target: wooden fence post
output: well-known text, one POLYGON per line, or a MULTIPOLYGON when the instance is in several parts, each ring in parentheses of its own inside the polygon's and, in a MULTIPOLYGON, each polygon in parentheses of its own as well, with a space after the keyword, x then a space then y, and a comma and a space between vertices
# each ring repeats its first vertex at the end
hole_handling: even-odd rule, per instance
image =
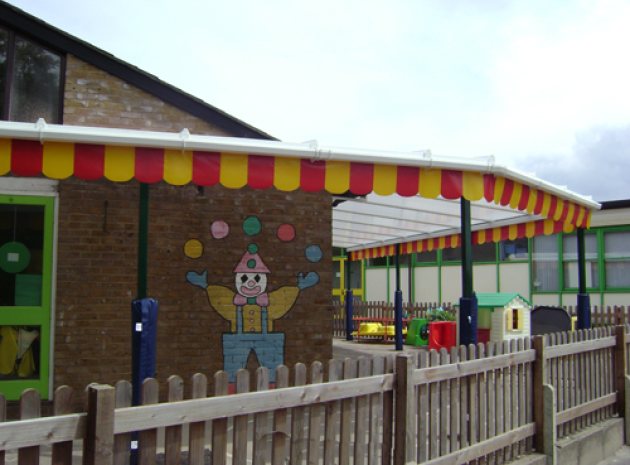
POLYGON ((112 386, 106 385, 92 385, 88 387, 88 403, 86 427, 86 434, 83 447, 83 465, 113 465, 115 397, 115 390, 112 386))
MULTIPOLYGON (((72 404, 73 390, 68 386, 64 385, 59 387, 55 390, 54 399, 54 416, 68 414, 73 413, 72 404)), ((72 464, 72 454, 73 444, 71 440, 66 442, 56 443, 52 445, 52 464, 72 464)))
POLYGON ((619 325, 615 327, 616 345, 614 355, 614 365, 615 387, 617 394, 617 411, 619 415, 623 415, 625 411, 626 398, 625 393, 626 359, 626 331, 625 326, 619 325))
POLYGON ((394 442, 394 465, 416 464, 416 450, 415 445, 416 431, 416 410, 413 380, 413 372, 412 357, 405 354, 398 354, 396 357, 395 407, 394 442))
POLYGON ((555 389, 550 385, 546 384, 543 386, 544 404, 544 420, 545 426, 543 442, 543 452, 546 457, 546 461, 547 465, 555 465, 557 461, 556 447, 557 437, 556 408, 556 398, 555 389))
MULTIPOLYGON (((33 389, 28 389, 23 391, 20 400, 20 419, 24 420, 41 417, 41 398, 38 392, 33 389)), ((38 464, 39 462, 40 446, 32 446, 19 449, 18 452, 18 464, 38 464)))
POLYGON ((533 346, 536 356, 533 367, 533 406, 534 420, 536 429, 535 436, 535 449, 539 452, 544 451, 544 431, 545 427, 544 416, 544 392, 543 388, 546 381, 545 340, 545 336, 539 336, 532 337, 533 346))

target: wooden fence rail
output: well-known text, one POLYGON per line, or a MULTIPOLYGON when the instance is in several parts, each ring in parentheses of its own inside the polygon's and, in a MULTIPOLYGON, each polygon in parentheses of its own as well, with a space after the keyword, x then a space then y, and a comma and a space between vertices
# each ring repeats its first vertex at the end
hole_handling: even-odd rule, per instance
MULTIPOLYGON (((133 439, 139 438, 138 464, 176 464, 319 464, 396 465, 409 462, 429 465, 474 463, 486 465, 502 464, 535 450, 553 455, 555 440, 618 415, 625 415, 628 378, 628 325, 526 338, 521 340, 434 351, 419 350, 415 353, 379 358, 338 361, 276 368, 276 386, 270 387, 268 369, 259 368, 253 380, 245 369, 235 373, 234 394, 230 394, 227 372, 217 372, 213 380, 214 394, 208 398, 208 380, 204 374, 195 374, 187 391, 180 376, 169 377, 164 395, 160 396, 157 379, 145 379, 142 388, 142 405, 130 407, 131 385, 123 380, 114 386, 88 385, 88 405, 85 413, 69 413, 72 390, 61 386, 55 393, 54 417, 40 417, 40 398, 34 390, 25 391, 20 402, 20 420, 0 422, 0 465, 7 461, 21 465, 37 464, 42 454, 52 454, 52 464, 71 465, 74 454, 81 454, 85 464, 129 465, 133 439)), ((7 403, 0 397, 0 419, 4 419, 7 403)))

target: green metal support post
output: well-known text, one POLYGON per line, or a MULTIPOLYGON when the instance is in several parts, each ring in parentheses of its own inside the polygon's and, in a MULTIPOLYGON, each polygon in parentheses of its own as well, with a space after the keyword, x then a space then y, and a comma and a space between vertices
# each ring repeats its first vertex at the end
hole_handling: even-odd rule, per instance
POLYGON ((140 183, 139 215, 138 244, 137 271, 137 298, 140 299, 147 297, 147 282, 148 260, 148 234, 149 200, 149 184, 140 183))
POLYGON ((400 269, 400 251, 401 245, 396 243, 395 265, 396 281, 395 279, 396 286, 394 302, 395 343, 395 349, 399 351, 403 350, 403 338, 402 297, 400 269))
POLYGON ((460 299, 460 312, 459 321, 460 339, 459 343, 463 345, 476 344, 477 340, 477 300, 473 290, 472 242, 471 212, 470 201, 462 197, 461 202, 461 238, 462 260, 462 296, 460 299))
POLYGON ((351 261, 349 253, 348 255, 346 265, 346 281, 345 304, 345 310, 346 318, 345 316, 346 330, 346 340, 351 341, 353 340, 354 323, 353 318, 353 293, 351 283, 351 261))
POLYGON ((591 318, 590 297, 586 289, 586 271, 585 248, 585 237, 583 228, 577 228, 577 235, 578 269, 578 284, 577 307, 577 329, 589 329, 591 326, 591 318))
MULTIPOLYGON (((132 302, 132 320, 137 316, 133 309, 138 300, 147 298, 148 243, 149 201, 149 184, 141 183, 139 187, 138 236, 137 273, 137 292, 136 301, 132 302)), ((132 321, 132 379, 135 380, 132 387, 132 405, 139 405, 140 399, 140 382, 135 382, 142 377, 140 367, 143 356, 141 338, 137 329, 132 321)), ((138 447, 138 433, 133 433, 130 454, 130 461, 131 465, 137 465, 139 462, 138 447)))

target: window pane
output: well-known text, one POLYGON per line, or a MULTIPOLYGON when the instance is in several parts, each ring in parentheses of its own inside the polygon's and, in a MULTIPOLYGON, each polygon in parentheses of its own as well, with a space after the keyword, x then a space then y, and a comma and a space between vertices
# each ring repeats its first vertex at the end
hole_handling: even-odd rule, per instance
POLYGON ((343 256, 344 254, 344 249, 339 247, 333 247, 332 250, 332 256, 334 257, 343 256))
POLYGON ((472 257, 473 261, 478 262, 496 262, 496 246, 494 242, 489 243, 479 244, 473 244, 472 249, 472 257))
MULTIPOLYGON (((564 288, 579 288, 578 261, 564 262, 564 288)), ((598 265, 596 261, 586 261, 586 265, 585 269, 586 273, 586 284, 587 288, 594 288, 599 287, 598 265)))
POLYGON ((499 244, 499 259, 502 261, 523 260, 528 258, 528 238, 521 238, 521 239, 502 241, 499 244))
POLYGON ((332 287, 335 288, 339 288, 341 284, 340 285, 341 282, 340 261, 335 260, 332 265, 333 267, 333 272, 332 287))
MULTIPOLYGON (((570 236, 564 236, 563 241, 563 258, 565 261, 570 260, 577 260, 577 237, 575 234, 570 236)), ((586 260, 597 260, 597 242, 595 234, 585 234, 585 246, 586 260)))
POLYGON ((622 261, 606 262, 605 268, 606 276, 606 286, 609 288, 630 288, 630 260, 628 261, 622 261))
POLYGON ((606 286, 609 288, 626 288, 630 287, 630 231, 623 231, 621 232, 615 232, 605 233, 604 239, 605 255, 605 260, 606 286))
POLYGON ((10 96, 9 120, 15 121, 34 122, 40 117, 51 123, 58 123, 60 83, 61 57, 30 41, 16 37, 15 44, 15 53, 10 96))
MULTIPOLYGON (((577 235, 563 236, 564 288, 579 288, 579 283, 577 244, 577 235)), ((597 240, 595 234, 585 234, 586 285, 589 288, 599 287, 597 259, 597 240)))
POLYGON ((23 379, 39 379, 40 348, 40 338, 41 328, 38 326, 0 326, 0 380, 23 379))
POLYGON ((438 251, 435 250, 431 251, 425 251, 427 252, 416 253, 416 263, 436 263, 437 261, 437 252, 438 251))
POLYGON ((538 236, 534 238, 532 258, 533 259, 532 268, 533 277, 532 284, 535 291, 555 291, 559 290, 558 270, 558 257, 557 236, 538 236))
MULTIPOLYGON (((410 261, 410 255, 406 254, 401 254, 399 257, 399 265, 402 267, 406 267, 409 265, 410 261)), ((396 261, 396 257, 391 255, 390 260, 390 266, 395 267, 396 261)))
POLYGON ((367 266, 386 266, 387 264, 387 257, 378 257, 376 258, 372 258, 367 260, 367 266))
POLYGON ((442 257, 443 261, 460 261, 461 259, 461 249, 462 248, 459 247, 455 248, 446 248, 442 249, 442 257))
POLYGON ((605 233, 604 239, 605 247, 605 259, 609 259, 630 258, 630 231, 623 231, 621 232, 615 232, 605 233))
POLYGON ((5 98, 4 97, 4 93, 6 82, 7 60, 8 38, 8 32, 0 28, 0 120, 3 114, 5 98))
POLYGON ((352 261, 354 262, 350 262, 350 270, 351 274, 350 278, 351 288, 356 289, 361 288, 361 263, 357 261, 352 261))
POLYGON ((44 206, 38 206, 4 204, 0 206, 0 306, 41 306, 41 299, 43 261, 44 223, 44 206))

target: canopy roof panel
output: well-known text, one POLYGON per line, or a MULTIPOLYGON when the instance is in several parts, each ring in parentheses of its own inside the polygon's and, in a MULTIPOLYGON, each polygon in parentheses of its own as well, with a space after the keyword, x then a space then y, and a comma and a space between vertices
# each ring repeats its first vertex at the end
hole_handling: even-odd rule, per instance
POLYGON ((320 147, 314 143, 296 144, 255 139, 190 135, 186 129, 177 134, 119 129, 50 125, 41 120, 37 124, 0 122, 0 175, 27 176, 43 176, 53 179, 63 179, 73 176, 86 180, 107 179, 114 182, 136 180, 143 183, 164 182, 175 185, 196 184, 202 186, 220 184, 229 188, 251 187, 257 189, 275 188, 282 191, 302 190, 313 192, 324 190, 347 200, 336 207, 333 216, 333 243, 357 252, 361 249, 377 249, 402 241, 407 252, 457 244, 459 228, 459 199, 464 198, 473 202, 472 213, 477 244, 503 237, 522 237, 550 231, 587 227, 590 220, 590 210, 599 208, 599 204, 590 199, 532 176, 494 164, 493 160, 435 157, 427 153, 403 153, 320 147))

